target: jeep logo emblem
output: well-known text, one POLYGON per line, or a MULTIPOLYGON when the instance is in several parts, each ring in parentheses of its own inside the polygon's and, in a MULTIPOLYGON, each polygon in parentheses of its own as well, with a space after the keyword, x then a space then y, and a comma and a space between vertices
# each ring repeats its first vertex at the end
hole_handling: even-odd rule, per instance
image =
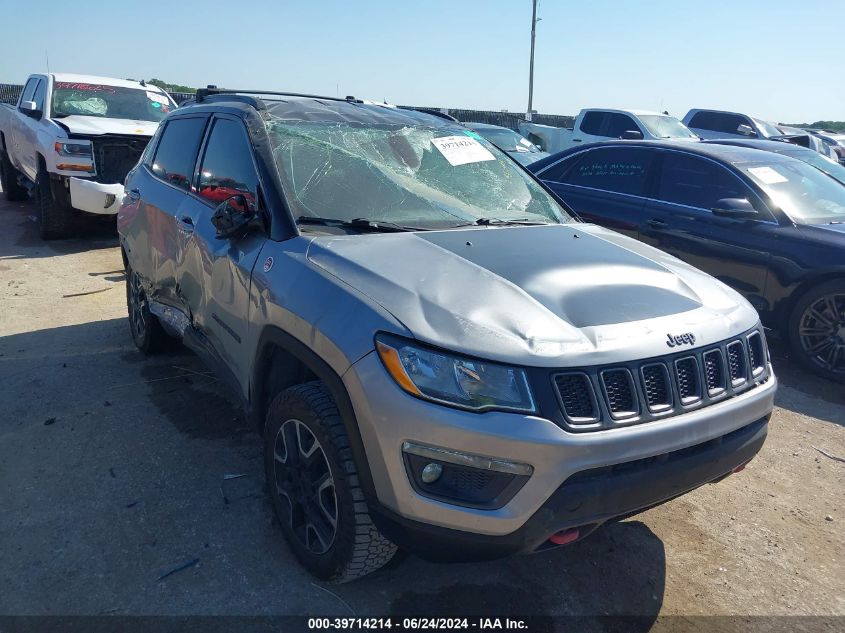
POLYGON ((667 334, 667 345, 670 347, 674 347, 682 345, 690 345, 694 344, 696 339, 694 335, 690 332, 677 335, 667 334))

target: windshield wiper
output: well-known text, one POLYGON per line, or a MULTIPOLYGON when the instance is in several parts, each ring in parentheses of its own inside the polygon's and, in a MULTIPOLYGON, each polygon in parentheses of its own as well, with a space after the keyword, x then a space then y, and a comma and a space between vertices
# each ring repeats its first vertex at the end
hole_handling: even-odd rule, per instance
POLYGON ((549 222, 532 220, 526 218, 510 219, 488 218, 479 218, 472 224, 486 226, 520 225, 530 226, 535 225, 542 225, 549 224, 549 222))
POLYGON ((392 222, 362 218, 356 218, 349 220, 343 220, 335 218, 327 218, 311 216, 299 216, 297 219, 297 224, 308 224, 349 228, 363 231, 384 232, 400 232, 421 231, 430 230, 425 228, 400 225, 392 222))

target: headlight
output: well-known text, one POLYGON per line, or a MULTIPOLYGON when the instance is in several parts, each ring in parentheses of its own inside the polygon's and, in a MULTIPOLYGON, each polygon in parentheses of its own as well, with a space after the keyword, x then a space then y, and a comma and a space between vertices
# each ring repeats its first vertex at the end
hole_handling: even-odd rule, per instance
POLYGON ((57 141, 54 145, 55 152, 62 156, 86 158, 91 159, 92 157, 92 149, 90 143, 72 142, 64 142, 57 141))
POLYGON ((535 412, 535 406, 524 370, 495 363, 450 354, 422 346, 396 337, 379 335, 376 340, 377 351, 385 367, 397 383, 407 392, 421 398, 477 411, 499 409, 526 412, 535 412))

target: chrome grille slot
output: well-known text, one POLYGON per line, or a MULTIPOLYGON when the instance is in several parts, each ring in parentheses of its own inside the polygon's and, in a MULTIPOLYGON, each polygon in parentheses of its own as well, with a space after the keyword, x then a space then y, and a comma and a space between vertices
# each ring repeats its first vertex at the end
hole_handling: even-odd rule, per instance
POLYGON ((727 347, 729 373, 732 385, 735 386, 744 383, 747 379, 747 372, 745 348, 742 341, 735 341, 728 344, 727 347))
POLYGON ((754 332, 747 336, 749 357, 749 365, 751 369, 752 376, 756 376, 764 371, 766 363, 766 358, 765 347, 762 335, 758 332, 754 332))
POLYGON ((670 410, 673 402, 672 393, 668 370, 663 363, 652 363, 654 364, 644 365, 641 369, 642 385, 646 400, 646 404, 651 412, 656 413, 670 410))
POLYGON ((565 414, 572 424, 583 424, 597 421, 599 417, 598 407, 592 385, 588 376, 583 373, 568 373, 554 375, 554 381, 558 395, 565 414))
POLYGON ((639 412, 637 402, 636 390, 630 370, 623 368, 605 370, 601 372, 601 378, 605 393, 606 399, 611 416, 616 420, 620 420, 635 417, 639 412))
POLYGON ((694 357, 686 357, 676 361, 675 365, 677 374, 679 394, 681 401, 685 406, 701 400, 702 396, 697 361, 694 357))
POLYGON ((703 357, 705 381, 708 393, 711 397, 719 395, 725 392, 727 387, 725 377, 725 371, 722 353, 718 348, 704 353, 703 357))

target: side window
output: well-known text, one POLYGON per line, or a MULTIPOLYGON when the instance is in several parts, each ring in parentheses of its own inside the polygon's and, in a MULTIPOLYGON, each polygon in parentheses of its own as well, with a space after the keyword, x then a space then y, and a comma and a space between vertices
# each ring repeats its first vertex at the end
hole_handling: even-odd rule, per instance
POLYGON ((639 127, 632 118, 624 114, 618 113, 608 113, 606 128, 604 135, 611 138, 621 138, 624 132, 634 130, 639 130, 639 127))
POLYGON ((635 195, 644 195, 652 156, 652 151, 645 149, 623 148, 607 148, 588 152, 576 162, 562 178, 564 183, 620 193, 635 195))
POLYGON ((751 123, 742 116, 728 113, 712 112, 703 111, 695 114, 690 121, 690 127, 714 131, 722 133, 736 134, 739 125, 744 124, 749 124, 751 123))
POLYGON ((44 109, 46 92, 46 81, 42 80, 39 80, 32 100, 36 102, 36 107, 39 111, 43 113, 44 109))
MULTIPOLYGON (((550 167, 537 176, 541 181, 563 182, 563 176, 571 166, 573 163, 573 159, 566 159, 550 167)), ((578 160, 577 156, 574 160, 578 160)))
POLYGON ((25 85, 20 97, 19 104, 25 101, 33 101, 33 96, 39 80, 36 78, 30 78, 25 85))
POLYGON ((244 126, 239 122, 227 119, 218 119, 214 122, 200 169, 199 195, 216 205, 238 194, 244 195, 250 205, 255 205, 257 196, 258 180, 252 156, 252 150, 244 126))
POLYGON ((180 118, 171 120, 167 123, 157 147, 151 170, 155 175, 172 184, 186 190, 190 190, 191 183, 198 150, 206 122, 206 118, 180 118))
POLYGON ((601 130, 602 123, 604 119, 605 113, 601 112, 591 111, 585 114, 580 125, 580 131, 586 134, 595 135, 599 135, 601 130))
POLYGON ((718 200, 725 198, 741 198, 750 199, 748 190, 739 179, 718 164, 698 157, 675 153, 667 153, 664 157, 660 177, 660 183, 657 196, 660 200, 708 210, 714 208, 718 200))

